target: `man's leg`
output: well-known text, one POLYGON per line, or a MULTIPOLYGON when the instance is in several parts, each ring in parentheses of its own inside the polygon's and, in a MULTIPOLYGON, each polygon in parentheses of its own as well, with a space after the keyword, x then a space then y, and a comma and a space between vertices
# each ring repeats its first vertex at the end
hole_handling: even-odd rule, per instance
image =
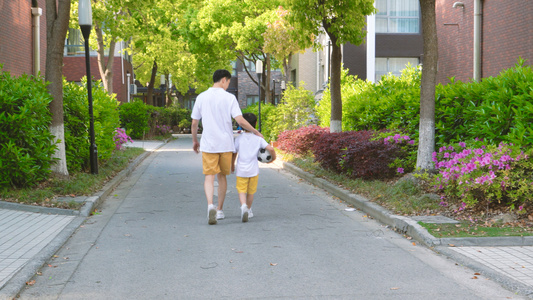
POLYGON ((218 182, 218 210, 222 210, 227 190, 227 180, 226 175, 223 175, 222 173, 218 173, 220 174, 217 174, 218 182))
POLYGON ((213 204, 214 186, 215 175, 205 175, 204 187, 205 193, 207 200, 208 205, 212 205, 213 204))

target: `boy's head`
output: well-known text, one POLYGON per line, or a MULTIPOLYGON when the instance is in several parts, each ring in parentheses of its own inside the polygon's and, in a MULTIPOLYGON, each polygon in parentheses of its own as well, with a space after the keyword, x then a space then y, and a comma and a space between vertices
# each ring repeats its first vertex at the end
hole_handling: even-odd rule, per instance
POLYGON ((256 127, 257 119, 256 115, 252 113, 244 113, 243 116, 244 119, 249 122, 251 126, 255 128, 256 127))
POLYGON ((228 70, 222 69, 218 69, 220 70, 216 70, 213 75, 213 82, 216 83, 220 81, 224 78, 228 79, 226 80, 231 80, 232 75, 231 74, 228 70))

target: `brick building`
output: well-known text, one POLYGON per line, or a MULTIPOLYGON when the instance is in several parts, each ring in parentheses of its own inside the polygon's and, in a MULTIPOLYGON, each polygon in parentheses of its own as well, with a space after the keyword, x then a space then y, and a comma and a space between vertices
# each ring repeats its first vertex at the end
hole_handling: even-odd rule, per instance
POLYGON ((3 64, 3 70, 9 72, 14 76, 19 76, 23 74, 37 74, 38 70, 44 75, 46 56, 46 29, 45 6, 45 0, 9 1, 4 0, 0 2, 0 64, 3 64))
POLYGON ((475 5, 479 5, 481 26, 479 30, 481 39, 480 48, 480 78, 496 76, 503 70, 514 66, 519 58, 528 59, 526 64, 531 65, 533 61, 533 1, 521 0, 464 0, 460 1, 446 0, 437 0, 436 9, 439 50, 438 81, 442 83, 449 82, 448 78, 454 76, 458 80, 467 81, 474 77, 474 11, 475 5))
MULTIPOLYGON (((67 81, 80 82, 81 78, 86 75, 86 66, 84 41, 79 29, 69 29, 69 31, 65 45, 63 63, 64 61, 63 73, 67 81)), ((116 94, 116 99, 123 103, 128 102, 131 98, 131 93, 130 84, 133 84, 133 70, 131 62, 131 57, 126 53, 121 53, 125 45, 123 42, 117 42, 114 53, 113 70, 113 93, 116 94)), ((91 76, 95 79, 100 80, 101 78, 98 66, 96 51, 90 50, 91 76)), ((110 54, 107 53, 106 60, 110 54)), ((95 34, 94 31, 90 34, 95 34)))

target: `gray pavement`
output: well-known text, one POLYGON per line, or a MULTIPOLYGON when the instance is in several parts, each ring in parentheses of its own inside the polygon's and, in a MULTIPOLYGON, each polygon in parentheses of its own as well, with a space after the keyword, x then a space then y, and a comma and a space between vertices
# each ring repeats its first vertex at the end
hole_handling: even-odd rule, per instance
POLYGON ((21 299, 111 299, 270 298, 365 299, 523 299, 522 295, 533 295, 532 250, 529 239, 480 240, 476 239, 437 239, 430 236, 412 219, 392 215, 382 208, 357 195, 349 194, 286 163, 262 166, 261 180, 254 208, 254 217, 246 225, 240 222, 233 178, 228 177, 228 192, 225 208, 226 218, 213 227, 207 224, 200 170, 201 160, 190 149, 190 137, 184 136, 168 144, 143 142, 133 143, 154 151, 151 155, 143 157, 110 188, 108 193, 100 193, 89 205, 101 207, 102 213, 89 217, 83 213, 60 215, 44 211, 31 212, 19 207, 0 208, 0 299, 10 299, 22 290, 21 299), (395 228, 414 239, 410 240, 391 230, 395 228), (299 176, 314 184, 310 185, 285 171, 299 176), (518 294, 502 291, 498 285, 518 294), (26 286, 34 279, 35 285, 26 286), (206 284, 213 288, 205 290, 206 284))

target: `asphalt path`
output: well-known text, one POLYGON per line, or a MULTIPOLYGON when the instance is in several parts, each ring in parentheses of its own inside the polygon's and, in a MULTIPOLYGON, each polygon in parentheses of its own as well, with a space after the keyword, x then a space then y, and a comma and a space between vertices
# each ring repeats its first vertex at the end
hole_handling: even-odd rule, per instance
POLYGON ((191 151, 191 138, 180 138, 167 144, 149 156, 104 202, 97 213, 89 218, 34 278, 35 282, 21 293, 20 299, 523 299, 490 280, 392 231, 358 211, 349 211, 347 206, 336 198, 271 164, 261 166, 258 190, 253 207, 254 217, 246 223, 241 222, 234 175, 228 176, 228 190, 224 210, 226 218, 213 225, 207 224, 207 206, 203 189, 203 176, 201 172, 201 156, 191 151))

